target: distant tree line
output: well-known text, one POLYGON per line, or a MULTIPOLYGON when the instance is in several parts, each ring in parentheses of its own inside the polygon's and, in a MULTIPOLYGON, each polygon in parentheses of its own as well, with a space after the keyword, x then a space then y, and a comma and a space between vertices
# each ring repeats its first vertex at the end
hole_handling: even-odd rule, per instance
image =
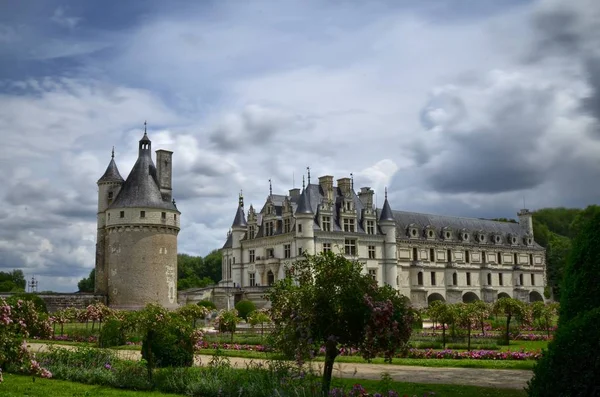
POLYGON ((24 274, 22 270, 16 270, 16 269, 10 272, 4 272, 0 271, 0 292, 24 292, 26 287, 26 282, 24 274))
MULTIPOLYGON (((177 263, 178 261, 178 290, 193 288, 199 288, 214 284, 221 280, 221 267, 222 255, 218 250, 214 250, 204 257, 198 256, 193 256, 186 254, 178 254, 177 263)), ((94 292, 95 278, 95 270, 92 270, 87 278, 81 279, 78 284, 78 288, 79 292, 94 292)))

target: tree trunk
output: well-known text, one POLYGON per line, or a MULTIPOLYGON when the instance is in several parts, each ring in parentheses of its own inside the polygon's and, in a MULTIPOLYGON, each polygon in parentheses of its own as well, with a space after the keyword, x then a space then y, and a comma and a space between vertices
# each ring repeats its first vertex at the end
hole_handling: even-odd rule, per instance
POLYGON ((483 336, 485 336, 485 325, 483 317, 481 320, 481 327, 483 336))
POLYGON ((511 315, 507 315, 506 330, 506 342, 508 346, 510 344, 509 333, 509 328, 511 319, 511 315))
POLYGON ((443 349, 445 349, 446 345, 446 337, 445 323, 442 323, 442 335, 443 349))
POLYGON ((62 324, 61 322, 61 336, 63 336, 64 326, 63 322, 62 324))
POLYGON ((472 350, 471 349, 471 324, 469 321, 468 328, 468 351, 472 350))
POLYGON ((326 397, 329 393, 331 383, 334 361, 339 352, 337 348, 337 343, 334 341, 327 341, 325 345, 326 349, 325 354, 325 360, 323 373, 322 384, 322 395, 326 397))

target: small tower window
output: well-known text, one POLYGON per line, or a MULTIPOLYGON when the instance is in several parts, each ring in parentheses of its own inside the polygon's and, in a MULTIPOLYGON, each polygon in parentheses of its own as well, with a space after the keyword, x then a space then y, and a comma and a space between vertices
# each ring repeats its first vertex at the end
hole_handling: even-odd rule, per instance
POLYGON ((109 192, 108 193, 108 199, 111 200, 113 199, 113 192, 111 191, 109 192))
POLYGON ((421 272, 419 272, 417 276, 417 284, 421 286, 423 285, 423 273, 421 272))
POLYGON ((418 260, 418 252, 416 247, 413 247, 412 252, 413 259, 414 261, 418 260))
POLYGON ((453 273, 452 277, 453 285, 456 286, 457 286, 458 282, 457 284, 457 273, 455 273, 457 272, 453 273))
POLYGON ((518 265, 519 264, 518 259, 518 254, 516 253, 514 253, 514 258, 513 258, 515 266, 516 265, 518 265))
POLYGON ((146 211, 140 211, 140 218, 145 218, 146 213, 144 212, 146 211))
POLYGON ((176 223, 177 219, 177 214, 174 214, 174 220, 176 223))
POLYGON ((120 218, 124 218, 125 216, 125 211, 120 211, 120 218))
POLYGON ((503 286, 503 274, 501 273, 498 274, 499 278, 499 285, 502 286, 503 286))
POLYGON ((435 260, 435 253, 434 249, 430 249, 430 262, 434 262, 435 260))
POLYGON ((431 285, 434 286, 436 285, 436 274, 435 272, 431 272, 431 285))
POLYGON ((452 252, 449 248, 447 251, 447 261, 450 262, 452 261, 452 252))
POLYGON ((533 273, 530 275, 531 281, 531 285, 534 286, 535 286, 535 277, 533 273))
POLYGON ((502 255, 499 251, 497 254, 497 262, 498 264, 502 264, 502 255))
POLYGON ((164 220, 166 220, 166 212, 162 212, 161 214, 161 218, 164 220))
POLYGON ((488 273, 487 276, 487 285, 491 286, 492 284, 492 277, 491 273, 488 273))
POLYGON ((470 263, 470 252, 471 251, 467 250, 465 252, 465 261, 466 263, 470 263))
POLYGON ((523 274, 519 274, 519 285, 522 286, 524 285, 524 279, 523 274))
POLYGON ((298 232, 301 233, 302 233, 302 224, 298 224, 297 227, 298 232))
POLYGON ((471 274, 472 273, 468 272, 466 274, 466 283, 469 287, 471 284, 471 274))
POLYGON ((533 259, 533 255, 531 254, 529 254, 529 264, 532 265, 534 264, 533 259))
POLYGON ((109 211, 108 215, 108 219, 110 222, 110 215, 111 215, 109 211))

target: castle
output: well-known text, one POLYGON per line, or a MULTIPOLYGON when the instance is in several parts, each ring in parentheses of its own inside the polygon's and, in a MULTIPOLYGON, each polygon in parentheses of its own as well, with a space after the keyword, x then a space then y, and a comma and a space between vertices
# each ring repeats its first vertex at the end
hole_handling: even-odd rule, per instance
POLYGON ((412 306, 423 307, 436 300, 455 302, 469 302, 477 300, 492 302, 502 297, 513 297, 526 302, 543 300, 545 281, 545 250, 533 240, 532 213, 526 209, 520 210, 518 223, 425 214, 392 210, 386 195, 382 209, 374 208, 374 190, 364 187, 356 194, 351 177, 338 179, 335 187, 333 176, 321 176, 318 184, 311 184, 309 174, 307 187, 290 189, 288 195, 269 194, 264 205, 258 214, 250 205, 247 220, 241 194, 232 226, 222 250, 223 256, 221 289, 225 291, 228 306, 231 295, 237 301, 242 298, 254 300, 261 306, 267 303, 262 298, 266 287, 285 276, 287 267, 307 253, 314 254, 324 251, 340 252, 346 256, 364 263, 364 271, 380 284, 390 284, 411 300, 412 306))
POLYGON ((157 303, 168 308, 177 308, 177 238, 180 228, 180 214, 172 197, 172 152, 164 150, 156 150, 156 167, 152 159, 151 142, 145 131, 139 143, 138 159, 125 181, 120 174, 114 159, 114 150, 109 164, 104 174, 98 181, 97 241, 96 247, 95 282, 95 293, 105 296, 109 307, 121 309, 140 309, 148 303, 157 303))

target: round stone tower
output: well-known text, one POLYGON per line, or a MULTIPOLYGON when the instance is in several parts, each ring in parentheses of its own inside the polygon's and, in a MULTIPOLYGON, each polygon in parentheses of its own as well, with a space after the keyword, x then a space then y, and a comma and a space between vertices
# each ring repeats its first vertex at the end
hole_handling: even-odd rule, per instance
POLYGON ((113 200, 105 210, 104 217, 105 255, 104 253, 105 278, 97 283, 98 287, 105 285, 108 303, 110 307, 122 309, 139 309, 150 303, 157 303, 168 308, 177 308, 177 238, 180 228, 180 214, 171 195, 172 159, 172 151, 157 150, 157 168, 152 160, 151 142, 145 132, 143 137, 139 142, 139 153, 138 158, 130 173, 113 200))

